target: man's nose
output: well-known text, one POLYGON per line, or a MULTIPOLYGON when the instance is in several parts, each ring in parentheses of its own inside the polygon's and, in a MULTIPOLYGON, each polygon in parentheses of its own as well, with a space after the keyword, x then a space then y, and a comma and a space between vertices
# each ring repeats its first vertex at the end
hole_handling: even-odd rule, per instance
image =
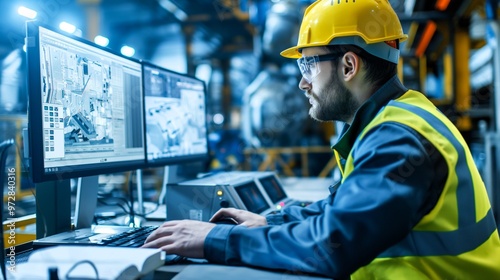
POLYGON ((303 76, 299 82, 298 86, 301 90, 306 91, 310 89, 311 87, 311 85, 303 76))

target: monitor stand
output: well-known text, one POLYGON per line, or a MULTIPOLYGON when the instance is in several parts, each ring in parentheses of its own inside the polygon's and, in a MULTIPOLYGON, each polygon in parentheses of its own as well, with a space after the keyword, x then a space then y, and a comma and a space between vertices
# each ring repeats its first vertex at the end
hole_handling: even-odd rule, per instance
POLYGON ((158 200, 160 205, 164 205, 166 200, 166 185, 170 183, 174 183, 175 179, 175 175, 177 174, 178 166, 176 165, 172 165, 170 166, 165 166, 164 169, 163 179, 161 191, 158 200))
POLYGON ((122 233, 131 229, 127 226, 97 225, 93 225, 94 216, 97 206, 98 182, 98 176, 81 177, 77 181, 77 190, 73 228, 70 228, 71 221, 71 203, 70 180, 59 180, 48 182, 51 184, 36 184, 37 190, 37 239, 32 244, 34 249, 57 245, 94 245, 97 241, 115 234, 122 233), (43 205, 38 205, 38 201, 43 202, 43 205), (44 216, 38 216, 40 212, 44 216))
POLYGON ((98 176, 79 177, 77 183, 77 189, 75 206, 74 223, 74 229, 90 228, 93 223, 97 205, 98 191, 99 186, 98 181, 98 176))
POLYGON ((37 196, 37 232, 36 234, 37 238, 42 238, 74 229, 90 228, 93 222, 97 203, 98 181, 98 176, 90 176, 77 179, 77 190, 74 215, 72 219, 71 214, 71 186, 70 179, 53 181, 35 184, 37 196))
POLYGON ((42 238, 46 237, 70 230, 71 228, 71 194, 70 179, 64 180, 57 180, 40 183, 35 183, 36 203, 36 238, 42 238))
MULTIPOLYGON (((98 175, 96 176, 83 177, 78 178, 74 220, 74 229, 90 228, 93 224, 96 210, 97 209, 98 191, 99 186, 98 181, 98 175)), ((136 213, 133 209, 134 205, 132 190, 130 187, 129 194, 130 192, 131 213, 123 218, 122 225, 133 227, 141 226, 142 222, 142 218, 134 213, 140 214, 144 213, 140 207, 136 213)), ((142 190, 142 170, 136 170, 136 176, 138 196, 138 206, 143 205, 142 190)), ((131 186, 131 181, 128 185, 131 186)))

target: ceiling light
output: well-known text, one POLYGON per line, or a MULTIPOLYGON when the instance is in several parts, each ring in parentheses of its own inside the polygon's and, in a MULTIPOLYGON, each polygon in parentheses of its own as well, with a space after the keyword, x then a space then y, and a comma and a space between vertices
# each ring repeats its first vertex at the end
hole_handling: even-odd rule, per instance
POLYGON ((188 17, 188 15, 181 9, 175 4, 172 1, 168 0, 159 0, 159 4, 165 9, 174 15, 177 19, 181 21, 185 21, 188 17))
POLYGON ((121 52, 124 56, 131 57, 135 54, 135 49, 129 46, 126 46, 126 45, 121 48, 121 52))
POLYGON ((76 31, 76 27, 73 25, 66 22, 62 22, 59 24, 59 28, 64 31, 70 33, 74 33, 76 31))
POLYGON ((224 120, 224 116, 222 114, 218 113, 213 116, 213 120, 214 124, 219 125, 223 124, 224 120))
POLYGON ((27 18, 32 19, 36 18, 37 14, 37 12, 31 9, 27 8, 23 6, 20 6, 17 11, 19 15, 23 16, 27 18))
POLYGON ((109 42, 109 39, 103 36, 99 35, 98 35, 94 38, 94 42, 99 45, 104 47, 108 46, 109 42))

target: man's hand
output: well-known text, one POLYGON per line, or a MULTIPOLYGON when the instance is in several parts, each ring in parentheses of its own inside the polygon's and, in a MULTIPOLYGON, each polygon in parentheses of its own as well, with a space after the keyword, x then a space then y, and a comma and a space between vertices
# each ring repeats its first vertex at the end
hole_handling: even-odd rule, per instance
POLYGON ((239 225, 243 225, 249 227, 256 227, 263 226, 267 225, 267 221, 265 217, 248 211, 232 208, 222 208, 214 214, 210 220, 212 222, 218 222, 216 221, 225 217, 230 217, 237 221, 239 225))
POLYGON ((180 220, 176 221, 169 221, 162 224, 162 225, 149 235, 142 247, 147 248, 159 248, 168 253, 169 254, 176 254, 182 256, 194 258, 204 258, 204 243, 207 236, 211 229, 216 226, 216 224, 192 220, 180 220))

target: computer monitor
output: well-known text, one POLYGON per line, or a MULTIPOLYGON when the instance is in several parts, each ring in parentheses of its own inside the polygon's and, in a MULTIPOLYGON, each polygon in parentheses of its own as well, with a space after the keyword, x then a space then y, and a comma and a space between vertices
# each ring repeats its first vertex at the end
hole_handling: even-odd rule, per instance
POLYGON ((45 205, 37 208, 37 216, 45 217, 45 224, 41 223, 46 230, 44 234, 39 228, 37 218, 37 236, 49 234, 65 229, 66 217, 70 218, 69 187, 68 179, 78 178, 74 226, 78 228, 85 228, 92 224, 97 201, 98 183, 97 175, 139 169, 145 166, 144 114, 142 103, 142 66, 140 61, 120 55, 81 38, 57 31, 35 22, 27 22, 26 29, 27 76, 29 102, 28 106, 30 166, 30 174, 37 190, 37 205, 45 205), (51 230, 47 224, 55 224, 55 230, 51 230), (57 205, 53 210, 50 205, 57 205), (54 222, 47 221, 52 218, 54 222))
POLYGON ((149 166, 162 166, 203 160, 208 158, 208 145, 206 111, 206 89, 203 81, 191 76, 174 72, 148 62, 143 62, 146 141, 146 158, 149 166))
POLYGON ((48 27, 40 25, 35 22, 27 22, 27 53, 29 101, 29 139, 31 162, 31 175, 34 182, 40 182, 88 176, 137 169, 145 166, 145 154, 141 63, 131 58, 125 57, 90 42, 71 35, 60 33, 48 27))

